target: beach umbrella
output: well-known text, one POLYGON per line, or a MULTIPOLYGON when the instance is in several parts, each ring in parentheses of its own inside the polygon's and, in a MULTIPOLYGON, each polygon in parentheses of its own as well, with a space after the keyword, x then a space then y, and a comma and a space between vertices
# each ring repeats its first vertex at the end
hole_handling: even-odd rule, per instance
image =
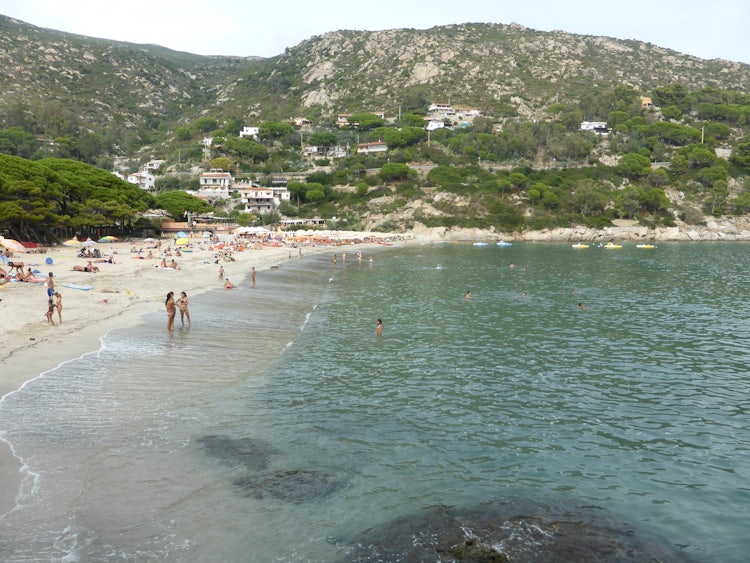
POLYGON ((114 242, 119 241, 118 237, 117 237, 109 235, 107 236, 101 237, 98 241, 99 243, 114 242))
POLYGON ((149 237, 149 238, 144 239, 143 242, 147 244, 154 243, 155 241, 154 239, 149 237))
POLYGON ((187 234, 185 232, 181 231, 175 235, 175 238, 179 239, 182 238, 186 238, 187 236, 187 234))
POLYGON ((189 240, 187 238, 183 237, 176 239, 175 244, 179 246, 183 245, 187 245, 189 242, 189 240))
POLYGON ((74 238, 75 239, 70 239, 65 241, 62 243, 64 246, 75 247, 79 246, 81 244, 80 241, 74 238))
POLYGON ((82 246, 87 247, 94 246, 98 243, 97 242, 91 239, 88 239, 82 243, 81 242, 82 246))
POLYGON ((15 252, 26 253, 26 248, 22 244, 14 239, 2 238, 0 240, 0 246, 1 246, 11 251, 15 252))

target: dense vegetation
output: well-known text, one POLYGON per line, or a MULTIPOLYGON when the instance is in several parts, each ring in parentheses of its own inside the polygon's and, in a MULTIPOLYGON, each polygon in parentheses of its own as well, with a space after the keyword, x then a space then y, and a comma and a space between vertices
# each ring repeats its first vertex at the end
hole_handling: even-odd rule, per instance
MULTIPOLYGON (((702 223, 706 215, 745 214, 750 208, 750 97, 747 65, 695 59, 669 52, 670 64, 664 64, 664 51, 643 44, 493 25, 449 26, 426 31, 338 32, 310 40, 274 59, 205 58, 158 48, 95 40, 27 26, 0 17, 0 44, 21 73, 0 75, 6 103, 0 104, 0 228, 40 233, 52 229, 133 229, 138 213, 156 204, 176 216, 208 210, 206 205, 180 191, 198 188, 197 172, 219 167, 267 184, 275 174, 289 177, 292 203, 279 210, 286 215, 326 217, 350 228, 407 228, 413 224, 469 226, 516 230, 578 224, 601 226, 616 218, 633 218, 650 225, 670 225, 678 218, 689 223, 702 223), (484 113, 472 121, 427 132, 423 123, 429 104, 452 97, 457 105, 473 105, 484 113), (166 160, 156 180, 158 199, 90 165, 132 173, 152 157, 166 160), (23 34, 36 38, 57 65, 68 66, 52 83, 33 70, 44 63, 23 34), (349 147, 345 158, 303 156, 304 146, 349 147), (390 150, 381 156, 357 154, 356 144, 383 140, 390 150), (579 128, 583 120, 606 122, 611 131, 606 137, 579 128), (349 113, 353 128, 337 128, 336 113, 349 113), (600 76, 595 85, 578 67, 582 60, 600 76), (243 126, 259 126, 258 138, 238 137, 243 126), (440 60, 449 50, 453 58, 443 65, 430 67, 424 60, 440 60), (384 104, 395 109, 385 118, 370 112, 384 104), (416 67, 433 74, 428 83, 415 79, 416 67), (304 116, 308 124, 299 129, 290 119, 304 116), (642 105, 641 96, 652 97, 653 107, 642 105), (521 40, 526 47, 522 54, 514 46, 521 40), (551 49, 550 42, 568 49, 551 49), (211 137, 210 150, 202 142, 211 137)), ((273 219, 252 217, 231 205, 214 211, 242 222, 273 219)))

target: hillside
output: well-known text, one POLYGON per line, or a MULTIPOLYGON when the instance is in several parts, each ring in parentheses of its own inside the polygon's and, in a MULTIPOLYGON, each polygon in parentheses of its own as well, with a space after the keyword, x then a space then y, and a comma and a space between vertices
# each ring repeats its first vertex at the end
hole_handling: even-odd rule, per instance
POLYGON ((489 115, 540 116, 546 105, 584 99, 600 90, 625 83, 647 93, 657 85, 680 83, 690 90, 708 86, 739 91, 750 91, 750 65, 720 60, 704 60, 642 42, 527 29, 521 25, 479 24, 452 25, 423 30, 404 29, 375 32, 336 31, 312 38, 271 59, 199 56, 158 47, 97 39, 40 28, 0 15, 0 127, 32 120, 39 133, 54 136, 69 122, 111 136, 142 135, 141 142, 162 141, 175 127, 204 115, 247 120, 251 114, 266 119, 284 119, 297 114, 316 116, 378 108, 392 113, 428 102, 443 101, 476 106, 489 115))
POLYGON ((375 107, 396 113, 398 106, 423 99, 477 106, 487 114, 502 115, 510 112, 532 117, 540 116, 544 107, 555 102, 578 101, 596 91, 626 84, 647 93, 656 86, 679 83, 692 90, 708 86, 743 91, 750 90, 750 65, 720 60, 707 61, 646 43, 558 32, 540 32, 519 25, 466 24, 437 27, 424 31, 404 29, 376 32, 337 31, 307 40, 276 58, 259 62, 250 73, 226 92, 233 103, 242 104, 245 99, 286 104, 320 109, 325 113, 375 107))
MULTIPOLYGON (((291 197, 268 208, 241 201, 237 189, 222 202, 212 201, 213 211, 241 224, 276 221, 280 215, 306 218, 321 217, 355 229, 471 228, 520 233, 581 225, 591 229, 606 228, 623 219, 642 226, 672 228, 679 222, 704 226, 710 217, 750 214, 750 65, 722 60, 704 60, 638 41, 531 30, 516 24, 460 24, 423 30, 403 29, 374 32, 337 31, 311 38, 273 58, 204 57, 151 45, 138 45, 48 31, 0 15, 0 152, 34 161, 51 157, 78 160, 109 170, 134 172, 150 160, 165 161, 152 185, 160 192, 196 191, 199 172, 218 167, 269 187, 281 174, 291 197), (430 104, 447 104, 463 109, 459 119, 430 115, 430 131, 425 126, 430 104), (339 114, 352 114, 352 123, 337 122, 339 114), (241 139, 244 126, 257 132, 241 139), (357 149, 378 145, 378 152, 357 149)), ((0 186, 0 198, 12 209, 27 186, 18 179, 0 186)), ((35 199, 41 208, 49 198, 41 190, 35 199)), ((22 220, 9 211, 7 222, 22 220)))
POLYGON ((127 130, 157 129, 164 124, 174 123, 191 110, 198 113, 212 107, 219 89, 232 81, 235 75, 246 66, 248 59, 224 57, 206 57, 173 51, 153 45, 139 45, 87 37, 40 28, 0 15, 0 103, 3 125, 32 125, 38 133, 53 137, 74 132, 76 127, 111 134, 120 134, 127 130))

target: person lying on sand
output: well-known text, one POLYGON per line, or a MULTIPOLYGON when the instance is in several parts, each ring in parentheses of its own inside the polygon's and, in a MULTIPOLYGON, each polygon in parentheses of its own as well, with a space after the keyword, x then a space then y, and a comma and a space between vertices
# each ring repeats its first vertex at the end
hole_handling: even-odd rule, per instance
POLYGON ((99 272, 99 268, 95 266, 94 266, 89 262, 86 266, 82 266, 78 265, 73 266, 73 271, 84 272, 90 272, 94 273, 99 272))

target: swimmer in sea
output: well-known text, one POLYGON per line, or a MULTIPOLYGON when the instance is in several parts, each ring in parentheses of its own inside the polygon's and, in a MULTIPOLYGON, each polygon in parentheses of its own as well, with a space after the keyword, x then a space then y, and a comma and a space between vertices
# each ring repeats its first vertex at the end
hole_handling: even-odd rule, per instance
POLYGON ((382 335, 383 328, 383 324, 381 319, 379 319, 377 320, 376 331, 376 336, 381 337, 382 335))

